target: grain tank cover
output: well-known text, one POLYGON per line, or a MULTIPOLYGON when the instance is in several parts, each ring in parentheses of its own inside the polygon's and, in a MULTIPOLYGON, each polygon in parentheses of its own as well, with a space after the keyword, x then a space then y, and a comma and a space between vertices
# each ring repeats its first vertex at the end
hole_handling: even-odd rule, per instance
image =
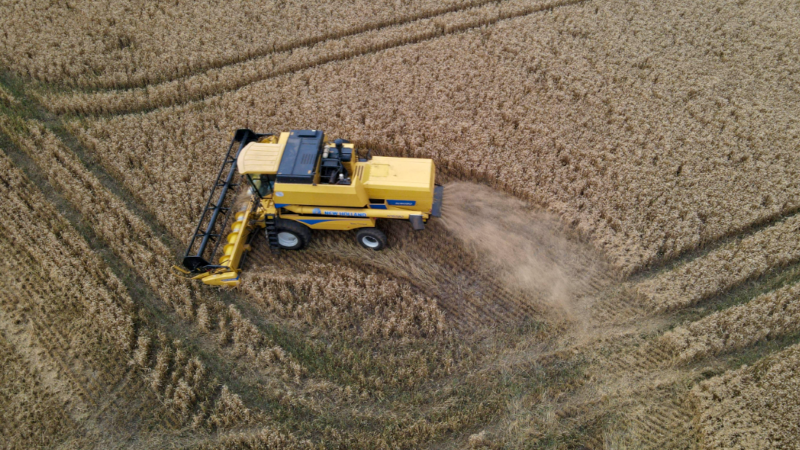
POLYGON ((277 173, 284 149, 283 145, 279 144, 251 142, 241 150, 237 159, 237 168, 240 174, 273 174, 277 173))
POLYGON ((283 183, 312 184, 314 179, 316 166, 321 154, 324 132, 317 130, 292 130, 286 143, 278 170, 276 182, 283 183))
POLYGON ((433 208, 435 183, 435 167, 432 159, 405 158, 376 156, 366 163, 362 179, 362 183, 371 199, 378 199, 385 200, 386 204, 391 207, 421 211, 428 213, 433 208))

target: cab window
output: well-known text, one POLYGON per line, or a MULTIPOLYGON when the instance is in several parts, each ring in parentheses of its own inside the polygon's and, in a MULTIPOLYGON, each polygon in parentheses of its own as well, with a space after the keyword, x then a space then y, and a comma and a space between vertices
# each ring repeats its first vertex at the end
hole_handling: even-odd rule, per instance
POLYGON ((275 175, 268 175, 262 174, 260 175, 247 175, 251 185, 257 192, 260 197, 264 197, 272 193, 274 185, 275 179, 275 175))

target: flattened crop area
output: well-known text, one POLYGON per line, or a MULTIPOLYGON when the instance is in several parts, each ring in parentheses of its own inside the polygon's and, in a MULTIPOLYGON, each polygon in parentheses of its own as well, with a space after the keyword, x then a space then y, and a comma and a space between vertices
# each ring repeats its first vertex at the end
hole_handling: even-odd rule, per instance
POLYGON ((800 402, 796 364, 800 334, 800 221, 800 89, 800 5, 777 1, 664 2, 579 0, 268 2, 160 2, 122 1, 2 5, 0 116, 0 191, 12 210, 0 220, 5 276, 0 283, 0 329, 3 435, 18 449, 46 445, 229 448, 793 448, 800 402), (263 236, 256 236, 237 290, 218 290, 169 275, 196 223, 232 132, 241 127, 261 132, 317 128, 383 155, 432 158, 445 188, 444 215, 418 233, 399 220, 381 224, 391 243, 383 252, 369 252, 354 243, 353 232, 315 232, 309 249, 272 254, 263 236))

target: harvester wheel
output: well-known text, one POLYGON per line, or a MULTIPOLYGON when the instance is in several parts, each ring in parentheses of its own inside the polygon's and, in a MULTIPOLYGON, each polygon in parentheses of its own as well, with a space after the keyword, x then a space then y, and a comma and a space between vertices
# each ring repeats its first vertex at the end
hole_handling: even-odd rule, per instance
POLYGON ((303 248, 311 241, 311 231, 307 226, 295 221, 283 219, 276 220, 276 229, 279 247, 288 250, 298 250, 303 248))
POLYGON ((359 244, 363 247, 377 251, 381 250, 387 246, 387 237, 383 232, 376 228, 361 228, 357 233, 356 238, 359 244))

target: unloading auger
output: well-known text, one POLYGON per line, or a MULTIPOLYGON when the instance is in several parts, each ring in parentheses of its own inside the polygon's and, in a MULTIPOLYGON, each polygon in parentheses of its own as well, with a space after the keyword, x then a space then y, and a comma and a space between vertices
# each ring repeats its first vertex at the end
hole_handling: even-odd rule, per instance
POLYGON ((378 219, 408 220, 414 230, 423 230, 429 217, 440 217, 443 187, 435 184, 435 167, 433 161, 428 159, 371 156, 369 152, 360 158, 351 142, 341 139, 329 142, 321 130, 293 130, 289 132, 260 134, 247 129, 239 129, 235 133, 180 267, 173 267, 181 273, 210 285, 236 286, 239 282, 240 267, 258 228, 265 230, 269 247, 275 251, 303 249, 310 242, 313 230, 357 230, 356 239, 366 249, 381 250, 387 246, 387 236, 375 226, 378 219), (234 199, 243 182, 248 188, 249 196, 245 206, 236 209, 234 199), (226 237, 222 238, 232 211, 235 219, 226 237), (216 264, 212 263, 223 240, 225 244, 216 264))

